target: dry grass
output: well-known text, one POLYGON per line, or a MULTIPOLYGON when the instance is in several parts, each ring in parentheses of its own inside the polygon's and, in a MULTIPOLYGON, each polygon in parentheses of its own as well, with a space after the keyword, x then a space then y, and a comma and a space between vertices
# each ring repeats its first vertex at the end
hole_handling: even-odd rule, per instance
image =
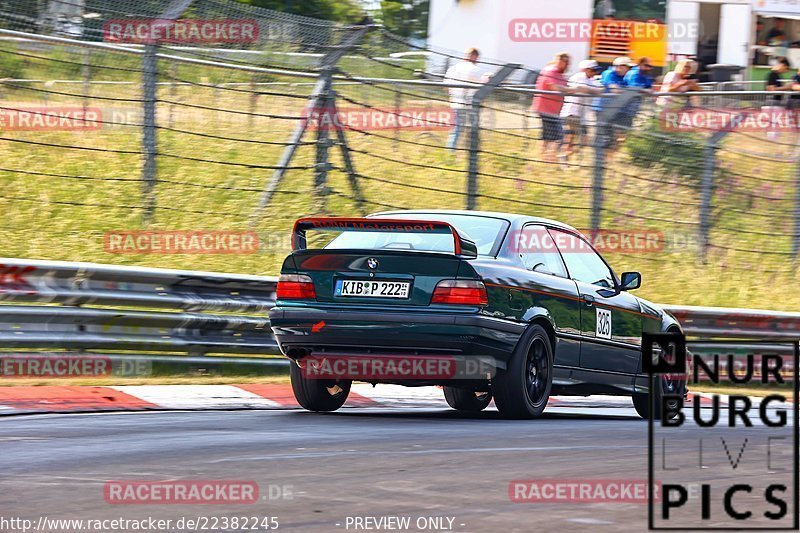
MULTIPOLYGON (((142 160, 140 155, 60 148, 0 140, 1 168, 95 178, 75 179, 0 171, 3 187, 0 204, 6 218, 0 232, 5 256, 275 275, 288 251, 288 233, 295 218, 318 212, 321 207, 314 193, 313 146, 301 146, 292 164, 310 168, 289 171, 273 201, 253 228, 260 236, 258 254, 173 255, 109 253, 104 246, 104 234, 113 230, 248 230, 261 191, 274 173, 260 166, 276 165, 283 147, 259 143, 287 141, 296 121, 191 108, 161 102, 158 107, 159 125, 254 142, 219 139, 161 129, 158 133, 158 152, 235 164, 216 164, 159 155, 155 216, 148 224, 143 221, 141 175, 142 160)), ((658 252, 605 254, 617 271, 640 270, 645 282, 638 295, 662 303, 800 310, 800 292, 788 289, 797 277, 787 256, 716 249, 701 263, 696 249, 699 194, 697 187, 677 169, 633 166, 624 149, 607 165, 603 227, 631 232, 641 229, 662 231, 672 244, 658 252)), ((480 162, 479 209, 518 212, 558 219, 583 229, 589 227, 593 155, 587 147, 569 168, 540 162, 537 132, 524 132, 524 102, 492 102, 492 106, 509 110, 489 112, 492 128, 482 134, 482 147, 498 155, 484 154, 480 162)), ((463 152, 455 157, 439 147, 446 143, 447 131, 382 131, 372 132, 389 138, 347 132, 357 171, 373 179, 359 180, 372 212, 386 209, 386 205, 408 208, 464 208, 467 160, 463 152), (424 146, 393 141, 393 135, 424 146)), ((789 237, 771 237, 758 232, 792 233, 795 164, 755 158, 748 154, 783 150, 758 137, 743 136, 729 140, 718 155, 722 167, 732 171, 717 185, 712 242, 731 248, 786 252, 789 237)), ((197 86, 160 87, 158 99, 263 114, 299 116, 306 100, 262 94, 253 105, 245 92, 197 86)), ((141 150, 141 128, 125 126, 105 126, 96 132, 2 132, 4 139, 113 150, 141 150)), ((91 106, 138 111, 139 88, 135 86, 93 87, 91 106), (108 101, 97 97, 131 99, 135 102, 108 101)), ((325 212, 338 215, 357 214, 346 175, 335 169, 329 175, 325 212)), ((393 104, 393 93, 377 87, 342 87, 345 97, 386 107, 393 104)), ((181 67, 177 76, 203 83, 251 80, 225 71, 196 72, 181 67)), ((440 106, 444 94, 408 89, 402 105, 440 106)), ((36 102, 44 94, 18 89, 6 91, 5 102, 36 102)), ((280 86, 268 90, 307 95, 311 89, 308 85, 280 86)), ((62 74, 33 61, 28 67, 52 79, 62 74)), ((80 98, 49 95, 49 103, 80 104, 80 98)), ((331 149, 334 166, 343 166, 336 146, 331 149)), ((298 82, 307 80, 275 78, 271 81, 298 82)), ((702 165, 702 161, 684 161, 684 165, 702 165)))

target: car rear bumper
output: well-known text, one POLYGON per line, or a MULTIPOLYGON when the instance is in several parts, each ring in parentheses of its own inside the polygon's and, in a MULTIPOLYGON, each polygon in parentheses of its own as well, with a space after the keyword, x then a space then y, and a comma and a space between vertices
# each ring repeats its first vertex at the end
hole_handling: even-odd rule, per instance
POLYGON ((497 360, 497 368, 505 368, 505 364, 525 329, 525 325, 474 313, 457 313, 414 311, 386 311, 348 310, 320 307, 275 307, 269 313, 272 329, 283 354, 296 359, 312 353, 335 353, 345 355, 442 355, 491 357, 497 360))

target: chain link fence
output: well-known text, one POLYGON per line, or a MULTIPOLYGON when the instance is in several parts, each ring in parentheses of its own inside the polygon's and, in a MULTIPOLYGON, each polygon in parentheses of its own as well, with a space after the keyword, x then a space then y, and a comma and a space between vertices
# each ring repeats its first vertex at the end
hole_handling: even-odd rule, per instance
POLYGON ((441 82, 444 69, 461 59, 456 52, 423 48, 368 23, 348 26, 269 11, 227 0, 107 2, 84 0, 0 1, 0 150, 1 202, 7 217, 2 233, 6 255, 275 274, 288 250, 288 230, 299 215, 318 213, 344 215, 392 209, 451 208, 519 212, 561 220, 590 233, 597 247, 619 268, 638 269, 654 280, 679 283, 691 296, 680 302, 710 305, 755 298, 753 275, 775 286, 795 278, 800 234, 800 154, 790 95, 763 92, 758 84, 716 84, 697 94, 672 96, 629 92, 607 95, 574 95, 571 104, 579 118, 564 119, 565 140, 548 152, 542 120, 531 108, 532 99, 555 96, 530 88, 536 72, 482 58, 478 66, 488 75, 480 85, 441 82), (217 250, 199 255, 152 249, 110 249, 107 235, 122 230, 147 234, 174 231, 252 232, 258 239, 257 251, 217 250), (472 105, 451 105, 452 91, 468 91, 472 105), (707 284, 718 284, 714 296, 709 300, 707 284), (758 123, 763 114, 780 120, 758 123))

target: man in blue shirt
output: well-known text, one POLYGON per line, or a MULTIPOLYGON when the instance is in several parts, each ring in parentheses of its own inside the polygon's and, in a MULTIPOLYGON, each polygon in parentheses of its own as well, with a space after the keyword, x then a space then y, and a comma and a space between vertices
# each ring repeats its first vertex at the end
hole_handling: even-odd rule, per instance
MULTIPOLYGON (((653 67, 648 57, 643 57, 638 60, 638 65, 630 70, 624 77, 624 81, 627 87, 638 88, 645 90, 651 90, 654 82, 654 79, 648 75, 652 71, 653 67)), ((624 116, 623 121, 630 126, 639 111, 641 103, 641 97, 635 97, 623 111, 624 116)))
POLYGON ((629 87, 637 87, 645 89, 651 89, 655 80, 647 74, 652 71, 653 67, 648 57, 643 57, 638 60, 638 65, 630 70, 624 77, 624 83, 629 87))
MULTIPOLYGON (((617 146, 624 138, 632 122, 632 116, 622 111, 615 116, 611 124, 599 124, 598 134, 601 136, 602 144, 607 150, 607 155, 611 156, 616 150, 617 146)), ((600 80, 606 95, 619 92, 628 85, 626 77, 630 70, 635 65, 629 57, 618 57, 613 62, 602 74, 600 80)), ((598 97, 597 112, 599 113, 614 100, 611 96, 598 97)))
POLYGON ((618 57, 613 62, 611 66, 606 69, 601 76, 601 83, 607 88, 606 92, 610 92, 610 90, 616 87, 627 87, 626 76, 629 72, 631 67, 636 65, 627 57, 618 57))

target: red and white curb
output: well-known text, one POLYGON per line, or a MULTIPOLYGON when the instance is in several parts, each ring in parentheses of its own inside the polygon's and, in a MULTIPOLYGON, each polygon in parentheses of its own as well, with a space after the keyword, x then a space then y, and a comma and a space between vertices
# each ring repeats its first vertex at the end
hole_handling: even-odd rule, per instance
MULTIPOLYGON (((0 387, 0 415, 35 413, 54 413, 101 411, 164 410, 281 409, 295 409, 299 407, 288 384, 246 384, 242 385, 146 385, 105 387, 83 386, 36 386, 0 387)), ((406 387, 395 385, 373 385, 357 383, 353 385, 345 407, 424 408, 448 409, 441 389, 434 387, 406 387)), ((550 398, 547 412, 556 413, 636 416, 630 397, 595 395, 586 397, 559 396, 550 398)), ((703 393, 701 397, 703 407, 711 405, 710 395, 703 393)), ((722 397, 721 404, 727 404, 726 398, 722 397)), ((757 405, 759 399, 753 399, 753 404, 757 405)))

